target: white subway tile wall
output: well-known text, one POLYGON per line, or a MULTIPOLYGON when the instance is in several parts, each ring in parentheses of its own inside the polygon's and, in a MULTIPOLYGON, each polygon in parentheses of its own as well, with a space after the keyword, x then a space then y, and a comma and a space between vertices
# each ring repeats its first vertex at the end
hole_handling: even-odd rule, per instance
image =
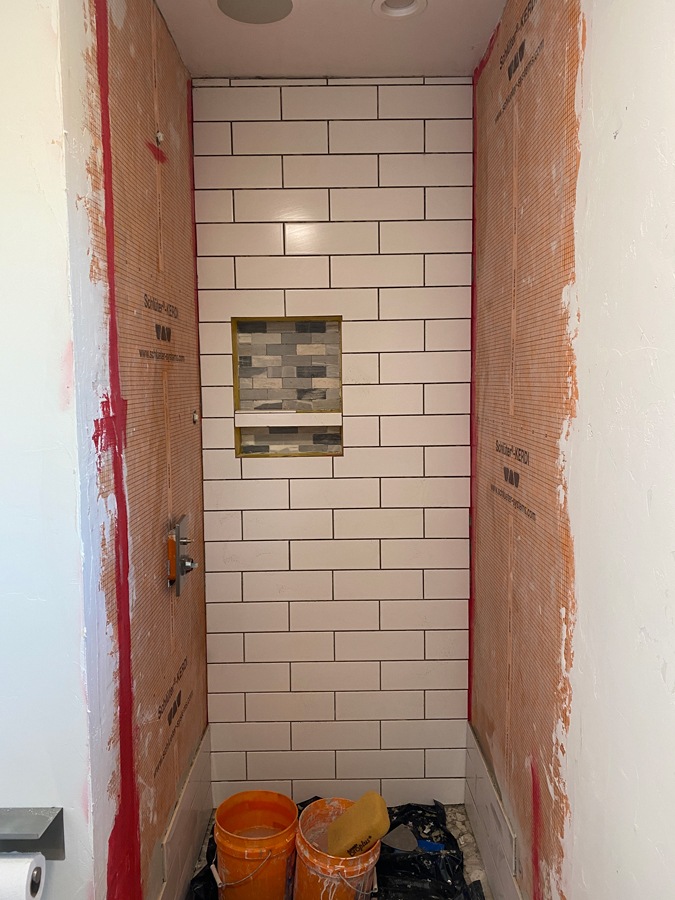
POLYGON ((389 802, 461 802, 464 788, 468 653, 469 382, 470 378, 472 107, 470 78, 198 80, 194 88, 195 172, 201 350, 209 693, 214 803, 250 787, 278 789, 300 800, 319 793, 357 798, 367 789, 380 790, 389 802), (236 459, 234 452, 230 321, 232 317, 343 316, 344 456, 333 458, 236 459))

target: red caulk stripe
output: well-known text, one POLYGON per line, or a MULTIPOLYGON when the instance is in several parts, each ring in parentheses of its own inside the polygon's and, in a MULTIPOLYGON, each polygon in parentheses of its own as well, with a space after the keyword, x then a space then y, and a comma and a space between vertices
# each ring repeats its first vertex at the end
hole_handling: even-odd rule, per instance
POLYGON ((146 140, 146 146, 157 162, 162 164, 167 162, 168 158, 166 154, 161 149, 157 144, 149 140, 146 140))
POLYGON ((106 254, 109 301, 109 357, 110 395, 102 401, 102 418, 95 424, 94 439, 99 453, 105 450, 110 452, 116 503, 116 516, 114 545, 118 651, 119 655, 118 674, 119 786, 118 807, 108 843, 107 884, 107 900, 142 900, 140 852, 139 809, 135 767, 133 732, 133 691, 131 661, 128 512, 124 475, 124 452, 126 429, 126 403, 122 396, 119 365, 116 303, 113 186, 109 78, 109 37, 107 0, 94 0, 96 31, 97 74, 100 94, 106 254))

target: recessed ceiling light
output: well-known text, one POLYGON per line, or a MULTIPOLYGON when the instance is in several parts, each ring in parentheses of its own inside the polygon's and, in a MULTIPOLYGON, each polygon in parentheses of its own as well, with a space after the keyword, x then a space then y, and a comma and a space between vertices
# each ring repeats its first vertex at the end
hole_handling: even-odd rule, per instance
POLYGON ((372 7, 373 12, 378 16, 390 18, 398 18, 414 16, 424 11, 427 6, 427 0, 374 0, 372 7))
POLYGON ((267 24, 279 21, 288 16, 292 10, 293 6, 292 0, 217 0, 218 7, 225 14, 236 21, 252 24, 267 24))

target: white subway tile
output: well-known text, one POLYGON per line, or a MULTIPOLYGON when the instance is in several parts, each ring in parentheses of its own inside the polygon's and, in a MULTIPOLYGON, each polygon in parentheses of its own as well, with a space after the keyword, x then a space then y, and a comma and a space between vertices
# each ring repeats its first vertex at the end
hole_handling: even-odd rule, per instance
POLYGON ((237 286, 243 288, 294 288, 329 287, 328 259, 324 257, 298 257, 241 257, 236 259, 236 272, 237 286))
POLYGON ((330 191, 330 211, 332 221, 372 221, 425 219, 424 188, 418 188, 380 188, 334 189, 330 191))
POLYGON ((368 85, 397 84, 424 84, 424 78, 417 76, 412 77, 406 76, 393 76, 384 78, 378 77, 366 77, 356 78, 352 77, 340 78, 328 78, 328 84, 338 85, 342 84, 353 85, 368 85))
POLYGON ((292 782, 288 780, 265 781, 257 779, 246 781, 235 781, 213 782, 212 787, 212 803, 214 808, 218 807, 223 801, 240 792, 253 790, 266 791, 270 791, 283 794, 289 796, 292 789, 292 782))
POLYGON ((273 511, 246 511, 243 515, 243 532, 245 540, 283 540, 307 538, 332 538, 332 515, 330 510, 275 510, 273 511))
MULTIPOLYGON (((346 320, 377 319, 378 298, 376 289, 329 289, 325 290, 287 291, 286 298, 286 311, 289 316, 321 315, 332 316, 341 316, 346 320)), ((343 378, 345 364, 343 358, 343 378)))
POLYGON ((343 445, 345 449, 354 447, 375 446, 379 444, 379 418, 374 416, 345 416, 343 419, 343 445))
POLYGON ((351 155, 333 155, 327 156, 308 155, 304 156, 288 156, 283 158, 284 187, 361 187, 376 186, 378 182, 378 158, 374 155, 355 156, 351 155))
POLYGON ((244 703, 244 693, 232 694, 210 693, 208 697, 208 718, 210 723, 221 722, 231 722, 244 721, 245 704, 244 703))
POLYGON ((445 320, 428 320, 425 324, 425 347, 427 351, 442 350, 471 350, 471 319, 447 319, 445 320))
POLYGON ((360 254, 378 252, 378 226, 376 222, 363 222, 361 223, 289 223, 285 225, 285 245, 287 254, 360 254))
POLYGON ((440 718, 445 719, 467 719, 467 690, 439 690, 425 692, 425 718, 430 719, 440 718))
POLYGON ((291 569, 319 569, 371 569, 379 567, 379 542, 375 540, 327 540, 315 540, 311 541, 291 541, 291 569))
MULTIPOLYGON (((247 662, 324 661, 330 661, 334 660, 333 637, 332 633, 324 632, 303 633, 296 631, 285 634, 281 633, 249 634, 245 635, 245 653, 247 662)), ((241 604, 245 607, 252 606, 257 608, 263 604, 241 604)))
POLYGON ((320 603, 292 602, 290 606, 291 626, 292 631, 310 631, 314 632, 344 630, 379 629, 379 605, 377 601, 357 600, 359 601, 332 601, 320 603))
POLYGON ((437 508, 425 510, 424 519, 424 533, 426 538, 469 538, 469 509, 459 508, 445 509, 437 508))
POLYGON ((382 480, 382 507, 441 507, 454 506, 468 507, 470 502, 470 478, 427 478, 395 478, 382 480))
POLYGON ((288 604, 284 602, 274 602, 250 604, 238 602, 234 603, 208 603, 206 609, 207 632, 212 633, 221 633, 233 632, 238 633, 276 631, 288 631, 288 604))
POLYGON ((416 319, 469 318, 471 314, 471 287, 424 287, 409 289, 383 289, 380 293, 380 318, 385 319, 416 319))
MULTIPOLYGON (((376 448, 352 449, 345 450, 345 455, 334 460, 334 477, 379 477, 414 476, 423 474, 423 451, 421 447, 381 447, 376 448)), ((352 525, 356 525, 357 521, 375 523, 378 511, 356 512, 356 519, 354 519, 354 511, 350 511, 352 525)), ((392 517, 392 510, 385 511, 381 517, 392 517)), ((413 522, 408 518, 408 526, 413 522)), ((340 517, 336 517, 336 524, 340 517)))
POLYGON ((256 481, 216 481, 204 483, 204 499, 205 509, 214 510, 237 509, 288 509, 288 489, 287 484, 282 482, 256 481))
POLYGON ((472 75, 466 76, 428 76, 424 77, 424 84, 462 84, 471 86, 473 83, 472 75))
POLYGON ((201 87, 193 89, 193 114, 195 122, 204 121, 263 120, 280 119, 280 89, 269 87, 252 87, 243 92, 235 88, 219 87, 201 87))
POLYGON ((326 601, 332 599, 332 578, 330 572, 301 571, 289 572, 257 572, 243 573, 243 592, 244 600, 256 602, 272 600, 291 600, 326 601))
POLYGON ((288 541, 235 541, 233 542, 210 542, 205 545, 205 564, 207 571, 239 571, 289 569, 288 556, 288 541))
POLYGON ((329 123, 330 135, 330 151, 336 153, 424 152, 424 130, 422 121, 390 121, 374 120, 365 122, 359 121, 334 121, 329 123))
POLYGON ((218 156, 195 157, 194 165, 195 189, 227 188, 282 188, 282 164, 280 156, 250 157, 218 156))
POLYGON ((264 691, 288 691, 290 687, 289 663, 243 663, 241 664, 213 664, 207 666, 208 686, 209 693, 234 693, 264 691))
POLYGON ((382 747, 388 749, 464 748, 466 744, 466 722, 462 720, 426 720, 421 722, 417 721, 390 721, 382 722, 382 747))
POLYGON ((291 481, 291 508, 317 509, 332 508, 358 508, 379 507, 380 490, 378 479, 358 479, 348 480, 318 479, 316 480, 297 480, 291 481))
POLYGON ((381 551, 382 555, 382 568, 460 568, 469 566, 469 542, 465 539, 427 539, 387 539, 382 541, 381 551))
POLYGON ((462 689, 467 688, 468 676, 468 667, 466 661, 406 661, 388 662, 381 662, 382 674, 382 689, 386 690, 413 689, 423 689, 427 690, 455 688, 462 689))
MULTIPOLYGON (((437 186, 470 186, 472 182, 472 169, 473 163, 471 154, 458 154, 428 153, 424 154, 399 154, 383 155, 379 156, 380 174, 380 183, 383 187, 392 186, 422 187, 437 186)), ((216 186, 231 186, 229 185, 212 185, 216 186)))
POLYGON ((333 691, 378 690, 380 686, 379 662, 339 662, 307 663, 299 662, 291 664, 291 682, 293 691, 333 691))
POLYGON ((470 476, 471 466, 470 447, 457 447, 435 447, 425 448, 425 472, 427 476, 470 476))
POLYGON ((197 258, 197 279, 200 290, 211 289, 225 289, 234 287, 234 262, 232 258, 226 257, 221 257, 217 258, 197 258))
POLYGON ((471 354, 467 351, 446 352, 442 351, 427 352, 421 353, 400 353, 394 354, 382 353, 380 360, 380 373, 382 383, 447 382, 471 381, 471 354))
POLYGON ((196 223, 213 222, 233 222, 233 199, 231 190, 203 190, 194 192, 195 212, 195 219, 196 223))
MULTIPOLYGON (((407 630, 412 629, 431 630, 468 629, 468 601, 456 599, 445 599, 443 600, 412 600, 381 601, 381 628, 393 630, 407 630)), ((436 685, 436 687, 448 687, 452 685, 436 685)), ((456 687, 464 687, 467 685, 456 685, 456 687)), ((411 685, 412 688, 420 685, 411 685)), ((434 685, 425 685, 429 688, 434 685)))
POLYGON ((333 751, 299 751, 295 750, 290 752, 253 752, 248 754, 248 778, 254 780, 262 779, 305 778, 332 778, 335 774, 335 755, 333 751))
POLYGON ((274 459, 242 459, 242 474, 245 479, 253 478, 264 479, 295 478, 321 478, 330 477, 332 470, 332 460, 328 458, 309 457, 305 458, 299 457, 294 457, 274 459))
POLYGON ((202 447, 205 449, 225 449, 234 447, 234 432, 233 419, 202 419, 202 447))
POLYGON ((380 725, 379 721, 366 722, 362 721, 355 722, 341 721, 339 722, 296 722, 292 724, 292 744, 293 750, 321 750, 364 749, 380 749, 380 725))
POLYGON ((465 778, 455 778, 439 779, 426 778, 422 779, 382 779, 382 794, 386 802, 390 806, 412 803, 433 804, 436 800, 447 805, 455 805, 464 803, 465 778))
POLYGON ((231 126, 229 122, 195 122, 193 126, 193 148, 195 156, 212 155, 230 155, 232 151, 231 126))
POLYGON ((425 286, 461 286, 472 285, 472 258, 470 253, 456 253, 454 254, 434 254, 425 256, 425 286))
POLYGON ((348 354, 342 355, 342 381, 343 385, 364 384, 377 384, 379 380, 379 356, 375 353, 366 353, 348 354))
POLYGON ((410 509, 401 509, 397 510, 388 509, 384 510, 335 510, 335 538, 420 538, 424 536, 424 530, 422 510, 410 509))
POLYGON ((469 659, 469 649, 468 630, 433 631, 427 632, 425 638, 425 659, 469 659))
POLYGON ((246 780, 246 754, 243 752, 212 752, 210 755, 211 767, 211 781, 242 780, 246 780))
POLYGON ((228 354, 219 354, 215 355, 202 355, 200 359, 201 381, 202 387, 215 386, 231 386, 233 382, 232 356, 228 354))
POLYGON ((424 719, 424 693, 420 691, 357 691, 336 693, 336 718, 340 720, 397 719, 424 719))
POLYGON ((206 511, 204 514, 204 541, 241 540, 242 534, 241 513, 238 511, 221 511, 206 511))
POLYGON ((212 751, 231 751, 290 750, 290 723, 267 723, 247 722, 245 723, 213 723, 211 729, 211 741, 212 751))
POLYGON ((472 152, 473 146, 473 121, 469 118, 463 119, 428 120, 425 124, 425 148, 427 152, 472 152))
POLYGON ((409 384, 384 385, 368 384, 355 386, 343 384, 343 408, 346 415, 378 415, 385 416, 400 413, 421 413, 423 408, 423 393, 421 385, 409 384))
POLYGON ((334 573, 334 581, 335 599, 348 599, 363 600, 367 599, 388 600, 414 600, 422 597, 422 572, 402 570, 398 571, 342 571, 334 573))
POLYGON ((193 88, 200 87, 229 87, 231 83, 231 79, 227 78, 222 78, 206 77, 204 78, 196 78, 192 80, 192 84, 193 88))
POLYGON ((236 87, 278 86, 323 85, 327 83, 327 79, 323 78, 308 78, 304 79, 296 78, 256 78, 251 79, 243 78, 231 78, 231 86, 236 87))
POLYGON ((426 218, 431 220, 444 219, 462 219, 471 220, 473 216, 473 197, 471 187, 431 187, 426 189, 426 218))
POLYGON ((339 750, 337 754, 337 777, 342 778, 396 777, 407 778, 423 777, 424 772, 424 750, 339 750))
POLYGON ((336 632, 335 637, 335 660, 405 660, 424 659, 424 634, 420 631, 414 632, 388 631, 353 631, 349 632, 336 632))
MULTIPOLYGON (((424 596, 426 600, 442 599, 455 599, 464 600, 468 599, 470 591, 470 574, 468 569, 464 570, 432 570, 424 573, 424 596)), ((456 627, 468 627, 464 623, 456 627)), ((467 608, 467 617, 465 621, 468 622, 468 605, 467 608)))
POLYGON ((197 224, 197 252, 201 256, 244 255, 254 256, 283 254, 282 224, 197 224))
POLYGON ((473 93, 471 85, 428 85, 422 86, 384 86, 379 88, 379 117, 383 119, 399 118, 426 119, 471 119, 473 110, 473 93))
POLYGON ((380 779, 363 779, 343 780, 333 779, 329 780, 293 780, 293 801, 299 803, 317 796, 322 797, 340 797, 356 801, 367 791, 380 792, 380 779))
POLYGON ((472 252, 472 222, 459 220, 454 221, 383 222, 380 226, 381 253, 433 253, 472 252))
POLYGON ((233 391, 231 387, 210 387, 206 386, 202 388, 202 414, 204 418, 230 418, 234 416, 233 395, 233 391))
POLYGON ((239 155, 326 153, 328 148, 327 128, 325 123, 317 122, 235 122, 232 126, 232 135, 233 153, 239 155))
POLYGON ((429 384, 424 387, 424 413, 433 415, 442 414, 449 414, 470 413, 470 383, 453 383, 449 384, 429 384))
POLYGON ((284 297, 283 290, 254 291, 246 290, 199 291, 199 307, 200 321, 227 322, 233 317, 253 315, 267 317, 284 315, 284 297))
POLYGON ((232 354, 232 342, 231 327, 230 323, 205 322, 199 325, 200 352, 202 355, 227 353, 232 354))
POLYGON ((241 576, 239 573, 206 573, 205 577, 206 593, 206 602, 211 603, 234 602, 241 602, 242 597, 241 576))
POLYGON ((423 284, 423 257, 414 255, 385 255, 335 257, 331 259, 331 284, 335 287, 365 287, 414 286, 423 284))
POLYGON ((466 770, 466 749, 429 749, 425 751, 425 774, 427 778, 447 778, 464 779, 466 770))
POLYGON ((300 87, 282 87, 282 107, 284 119, 330 120, 339 119, 373 119, 377 117, 377 87, 350 86, 300 87))
POLYGON ((267 190, 238 190, 234 192, 234 206, 235 218, 237 222, 294 221, 319 221, 328 219, 328 190, 281 189, 267 190))
POLYGON ((206 655, 207 663, 238 663, 244 661, 243 642, 243 634, 207 634, 206 639, 206 655))
POLYGON ((385 322, 344 322, 342 332, 342 345, 345 353, 397 351, 415 351, 424 349, 424 330, 422 321, 389 321, 385 322))
POLYGON ((296 692, 294 693, 249 693, 246 697, 246 721, 305 721, 334 720, 334 694, 330 692, 296 692))
POLYGON ((462 415, 447 415, 425 416, 391 416, 383 417, 381 421, 381 444, 385 446, 450 445, 470 443, 469 417, 462 415))

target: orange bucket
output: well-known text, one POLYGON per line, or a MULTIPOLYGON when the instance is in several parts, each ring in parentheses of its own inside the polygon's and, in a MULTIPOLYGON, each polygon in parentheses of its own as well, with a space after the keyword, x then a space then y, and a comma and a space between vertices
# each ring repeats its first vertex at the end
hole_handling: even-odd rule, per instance
POLYGON ((265 791, 240 792, 224 801, 216 810, 214 833, 217 849, 217 865, 220 878, 219 894, 220 900, 291 900, 295 860, 295 840, 298 818, 296 806, 290 798, 278 793, 265 791))
POLYGON ((365 900, 370 896, 374 881, 375 867, 380 854, 380 845, 379 841, 368 851, 351 858, 334 857, 327 854, 327 828, 330 823, 353 805, 353 801, 340 798, 318 800, 306 807, 300 817, 296 840, 297 856, 294 889, 294 900, 365 900))

